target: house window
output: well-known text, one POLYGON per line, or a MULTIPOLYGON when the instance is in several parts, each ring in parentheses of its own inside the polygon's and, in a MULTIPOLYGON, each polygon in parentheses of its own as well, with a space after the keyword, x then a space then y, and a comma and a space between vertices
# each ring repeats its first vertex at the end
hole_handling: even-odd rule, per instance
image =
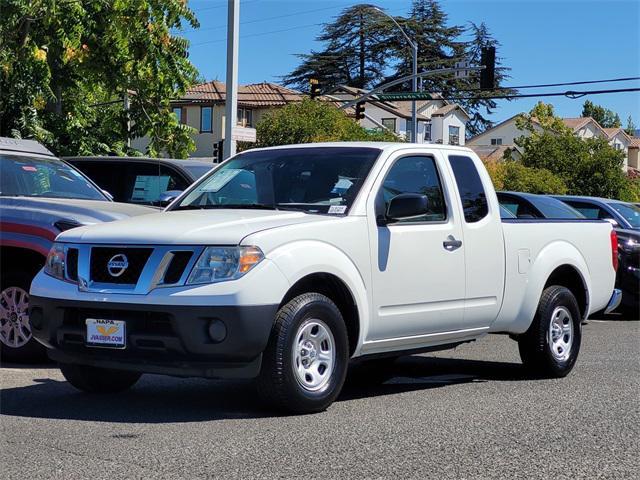
POLYGON ((425 123, 425 129, 424 140, 428 142, 429 142, 432 140, 431 131, 431 123, 425 123))
POLYGON ((502 145, 502 138, 491 138, 491 145, 502 145))
POLYGON ((618 143, 615 143, 614 146, 616 150, 622 150, 622 145, 618 143))
POLYGON ((460 127, 454 126, 449 126, 449 144, 452 145, 459 145, 460 143, 459 139, 460 127))
POLYGON ((253 122, 252 119, 252 110, 247 109, 239 108, 237 112, 237 125, 245 127, 252 127, 253 122))
POLYGON ((394 118, 383 118, 381 122, 385 129, 389 130, 395 133, 396 131, 396 119, 394 118))
POLYGON ((186 119, 183 120, 183 116, 182 111, 184 110, 180 107, 174 107, 172 110, 174 115, 175 115, 177 120, 181 123, 185 123, 185 121, 186 119))
POLYGON ((201 107, 200 128, 201 133, 208 133, 212 132, 212 107, 201 107))

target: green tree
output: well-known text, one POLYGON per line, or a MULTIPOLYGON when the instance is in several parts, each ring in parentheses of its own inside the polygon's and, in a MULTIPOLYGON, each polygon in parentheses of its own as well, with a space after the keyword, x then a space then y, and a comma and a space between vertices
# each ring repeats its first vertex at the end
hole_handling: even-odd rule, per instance
POLYGON ((0 135, 35 138, 43 142, 58 154, 126 153, 127 124, 131 124, 130 137, 150 135, 149 153, 155 155, 164 150, 174 156, 185 156, 193 146, 189 128, 180 124, 172 114, 169 101, 182 93, 196 78, 196 70, 187 58, 188 41, 171 34, 172 29, 181 29, 185 23, 195 28, 198 22, 184 0, 116 0, 112 1, 2 0, 0 30, 0 135), (124 94, 129 94, 130 108, 128 114, 123 107, 124 94))
POLYGON ((622 124, 619 115, 611 110, 596 104, 588 100, 583 104, 582 117, 591 117, 599 123, 604 128, 619 128, 622 124))
POLYGON ((291 104, 281 109, 266 114, 256 127, 257 131, 257 147, 328 141, 402 141, 391 133, 379 131, 373 132, 366 130, 340 110, 333 105, 319 101, 305 100, 300 103, 291 104))
POLYGON ((627 128, 626 126, 625 131, 628 135, 632 136, 635 136, 636 128, 637 128, 633 121, 632 117, 633 116, 629 115, 627 121, 627 128))
POLYGON ((528 135, 523 135, 515 143, 523 149, 522 160, 523 166, 545 169, 559 177, 569 188, 570 194, 620 198, 627 187, 627 180, 622 168, 624 160, 623 153, 610 146, 605 139, 597 138, 581 139, 562 124, 561 120, 554 116, 552 106, 539 103, 528 115, 524 115, 517 123, 518 127, 528 130, 528 135))
POLYGON ((502 162, 493 162, 486 165, 488 171, 491 177, 496 190, 501 190, 525 192, 539 194, 565 194, 569 190, 563 180, 549 170, 536 168, 526 167, 522 163, 512 160, 507 160, 502 162))
POLYGON ((305 92, 309 87, 309 80, 313 78, 319 80, 321 87, 326 90, 339 85, 348 85, 366 89, 379 82, 383 77, 389 51, 388 42, 388 27, 380 21, 380 14, 366 6, 356 5, 345 9, 333 22, 325 24, 322 33, 315 39, 327 45, 323 50, 297 55, 303 62, 282 80, 287 85, 305 92))

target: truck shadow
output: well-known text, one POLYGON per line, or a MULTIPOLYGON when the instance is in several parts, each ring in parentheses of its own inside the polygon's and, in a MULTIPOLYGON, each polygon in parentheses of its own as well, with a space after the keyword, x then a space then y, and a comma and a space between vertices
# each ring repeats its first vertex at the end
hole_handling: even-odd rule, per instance
MULTIPOLYGON (((233 419, 271 417, 279 414, 261 407, 252 381, 215 381, 199 379, 180 379, 151 375, 146 375, 131 391, 110 395, 92 395, 79 392, 64 381, 48 378, 34 379, 34 384, 0 390, 0 413, 4 415, 32 418, 63 419, 120 423, 175 423, 233 419)), ((403 392, 447 387, 462 383, 492 381, 509 381, 525 379, 519 364, 470 360, 418 357, 405 357, 389 364, 381 370, 379 364, 372 366, 361 365, 351 370, 338 402, 349 401, 363 398, 398 394, 403 392)))

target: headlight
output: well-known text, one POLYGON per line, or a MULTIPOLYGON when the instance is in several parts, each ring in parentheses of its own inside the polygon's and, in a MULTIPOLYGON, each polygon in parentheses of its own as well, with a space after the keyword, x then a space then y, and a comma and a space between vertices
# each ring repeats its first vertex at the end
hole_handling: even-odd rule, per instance
POLYGON ((65 253, 63 245, 54 243, 49 251, 44 268, 44 272, 53 277, 64 280, 65 268, 65 253))
POLYGON ((194 266, 187 280, 187 284, 198 284, 213 283, 236 279, 241 277, 249 271, 264 258, 262 251, 257 247, 251 246, 249 247, 207 247, 202 254, 194 266))

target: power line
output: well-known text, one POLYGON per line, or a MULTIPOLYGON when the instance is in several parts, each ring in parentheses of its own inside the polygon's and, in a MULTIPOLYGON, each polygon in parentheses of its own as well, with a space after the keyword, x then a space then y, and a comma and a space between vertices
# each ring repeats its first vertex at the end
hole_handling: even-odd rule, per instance
MULTIPOLYGON (((244 35, 240 35, 240 38, 248 38, 261 36, 268 35, 276 33, 281 33, 298 29, 303 28, 307 28, 313 26, 318 26, 322 24, 312 23, 314 24, 297 25, 297 26, 284 29, 270 31, 244 35)), ((190 46, 199 46, 216 43, 226 42, 226 39, 221 39, 217 40, 214 40, 202 42, 194 43, 190 46)))
MULTIPOLYGON (((640 80, 640 77, 627 77, 625 78, 619 78, 599 80, 594 80, 570 82, 543 84, 531 85, 511 86, 497 87, 493 90, 513 90, 533 88, 542 88, 562 86, 566 86, 590 84, 622 82, 640 80)), ((469 89, 462 89, 458 91, 480 91, 480 88, 471 88, 469 89)))
MULTIPOLYGON (((310 10, 275 16, 245 21, 241 21, 240 24, 244 25, 279 19, 284 18, 313 13, 329 10, 333 10, 337 7, 333 6, 331 7, 327 7, 310 10)), ((204 28, 196 28, 198 29, 191 28, 187 30, 183 30, 183 32, 187 32, 192 31, 200 32, 221 29, 226 28, 227 24, 222 24, 204 28)))
POLYGON ((624 89, 612 89, 602 90, 580 91, 567 91, 563 92, 541 93, 507 95, 472 96, 468 97, 452 97, 442 98, 445 100, 450 100, 454 101, 461 100, 473 100, 496 99, 511 99, 522 98, 551 97, 564 96, 573 99, 580 98, 589 95, 595 95, 613 93, 635 92, 640 91, 640 88, 628 88, 624 89))

